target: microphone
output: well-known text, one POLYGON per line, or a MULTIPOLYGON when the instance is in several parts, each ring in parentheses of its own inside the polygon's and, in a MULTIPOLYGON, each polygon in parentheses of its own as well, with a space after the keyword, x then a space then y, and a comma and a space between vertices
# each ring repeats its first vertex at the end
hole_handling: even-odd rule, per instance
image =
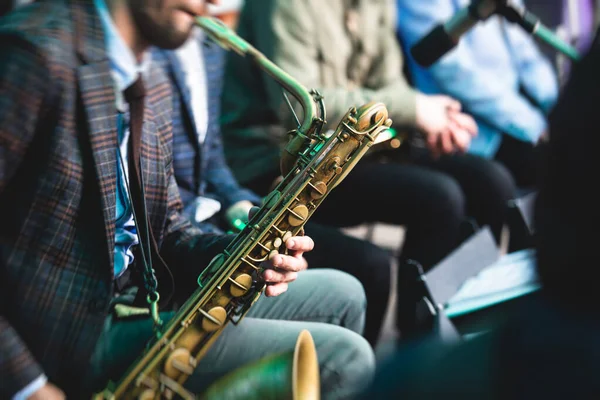
POLYGON ((474 26, 477 22, 485 20, 496 12, 499 7, 506 5, 506 0, 473 0, 469 6, 463 8, 444 24, 439 24, 413 46, 410 51, 416 62, 421 66, 428 67, 438 60, 457 45, 460 37, 474 26))

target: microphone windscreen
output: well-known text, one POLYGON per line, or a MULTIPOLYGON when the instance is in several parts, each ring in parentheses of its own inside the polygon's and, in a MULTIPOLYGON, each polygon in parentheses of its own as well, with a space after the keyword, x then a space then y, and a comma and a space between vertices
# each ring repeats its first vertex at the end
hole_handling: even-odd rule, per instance
POLYGON ((431 31, 426 36, 421 39, 411 48, 410 52, 415 61, 420 65, 424 67, 428 67, 437 61, 445 54, 455 47, 457 43, 447 34, 443 25, 439 25, 431 31))

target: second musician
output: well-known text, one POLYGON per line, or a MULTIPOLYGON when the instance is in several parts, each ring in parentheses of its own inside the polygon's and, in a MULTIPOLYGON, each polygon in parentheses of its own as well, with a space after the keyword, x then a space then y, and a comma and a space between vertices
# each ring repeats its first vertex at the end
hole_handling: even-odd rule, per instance
MULTIPOLYGON (((461 225, 472 216, 480 226, 489 225, 498 240, 503 226, 506 202, 515 197, 515 187, 509 172, 497 163, 461 152, 467 148, 476 128, 471 117, 461 112, 459 102, 447 97, 426 95, 414 90, 402 75, 403 57, 395 35, 395 8, 392 1, 344 0, 253 0, 246 2, 238 23, 238 34, 255 45, 259 50, 306 86, 318 89, 327 100, 328 121, 333 127, 350 106, 373 100, 385 103, 391 118, 398 128, 408 126, 422 131, 430 146, 422 156, 416 156, 407 162, 382 164, 375 159, 364 159, 317 211, 312 220, 324 225, 342 227, 377 222, 406 226, 406 236, 399 259, 400 272, 407 259, 415 259, 428 270, 445 257, 461 240, 461 225)), ((226 68, 222 106, 222 130, 227 161, 241 184, 264 195, 277 176, 279 147, 287 131, 295 122, 276 84, 246 63, 235 62, 230 55, 226 68)), ((372 275, 389 276, 389 265, 377 264, 384 270, 374 272, 371 265, 364 263, 365 272, 342 268, 358 277, 365 286, 370 313, 377 312, 370 305, 387 306, 378 295, 387 286, 380 280, 371 280, 372 275)), ((400 330, 410 330, 399 313, 397 320, 400 330)), ((402 296, 407 290, 399 290, 399 303, 404 304, 402 296)), ((398 288, 406 281, 399 278, 398 288)))

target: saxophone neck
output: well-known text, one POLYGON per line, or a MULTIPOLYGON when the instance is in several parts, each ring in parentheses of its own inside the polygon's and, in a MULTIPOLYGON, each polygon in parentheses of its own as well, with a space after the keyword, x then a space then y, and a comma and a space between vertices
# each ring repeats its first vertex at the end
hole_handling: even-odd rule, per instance
POLYGON ((294 136, 286 147, 282 159, 282 172, 285 176, 290 168, 291 157, 295 159, 305 146, 315 134, 315 132, 320 130, 325 121, 325 113, 322 98, 317 92, 308 90, 295 79, 276 65, 249 43, 216 18, 206 17, 196 17, 196 24, 205 31, 210 38, 226 50, 232 50, 242 56, 250 57, 256 64, 275 80, 298 101, 303 109, 303 119, 299 127, 292 132, 294 136))

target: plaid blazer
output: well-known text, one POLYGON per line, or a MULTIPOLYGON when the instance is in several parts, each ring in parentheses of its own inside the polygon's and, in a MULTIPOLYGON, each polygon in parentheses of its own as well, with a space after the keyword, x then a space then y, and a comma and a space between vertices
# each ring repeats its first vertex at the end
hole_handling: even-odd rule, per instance
POLYGON ((221 94, 223 78, 225 52, 215 43, 207 39, 197 45, 202 46, 202 53, 206 77, 208 109, 208 123, 206 135, 202 144, 200 144, 195 125, 192 120, 191 96, 180 61, 173 51, 156 50, 153 55, 153 60, 159 63, 168 75, 172 84, 173 94, 173 116, 172 121, 174 141, 173 145, 174 171, 182 200, 185 206, 198 196, 212 197, 220 202, 224 210, 240 200, 247 200, 255 204, 260 204, 261 198, 251 191, 241 187, 233 175, 225 160, 219 122, 221 94))
MULTIPOLYGON (((0 398, 8 398, 43 373, 72 398, 85 398, 80 385, 106 316, 113 291, 113 259, 115 232, 115 195, 117 144, 115 97, 106 54, 102 29, 91 0, 76 0, 72 4, 41 2, 20 9, 0 21, 0 206, 0 398)), ((163 256, 178 281, 195 280, 200 269, 227 241, 228 237, 203 235, 180 215, 181 202, 173 175, 170 88, 165 76, 157 69, 146 82, 147 93, 141 153, 149 220, 163 256)), ((159 269, 159 292, 170 287, 168 272, 159 269)))

